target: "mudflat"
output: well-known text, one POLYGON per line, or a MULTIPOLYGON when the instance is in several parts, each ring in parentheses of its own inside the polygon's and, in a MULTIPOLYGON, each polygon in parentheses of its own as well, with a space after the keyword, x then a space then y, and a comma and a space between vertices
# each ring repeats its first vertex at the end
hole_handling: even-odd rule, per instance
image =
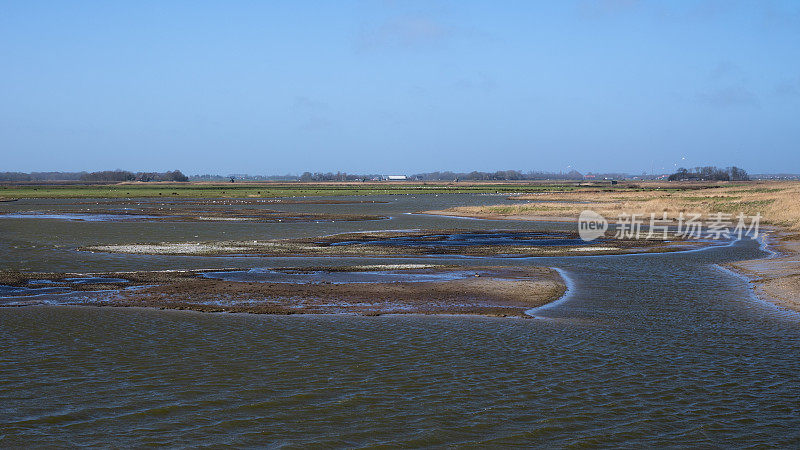
POLYGON ((207 312, 234 312, 268 314, 316 314, 343 313, 367 315, 392 314, 460 314, 525 317, 525 310, 559 299, 566 291, 565 282, 555 270, 544 267, 461 267, 422 265, 384 265, 335 268, 271 269, 267 272, 233 270, 105 273, 101 274, 69 274, 1 273, 0 281, 7 290, 16 288, 14 301, 6 301, 2 306, 22 306, 51 300, 41 290, 44 285, 62 304, 173 309, 185 309, 207 312), (70 292, 82 294, 70 296, 70 292))

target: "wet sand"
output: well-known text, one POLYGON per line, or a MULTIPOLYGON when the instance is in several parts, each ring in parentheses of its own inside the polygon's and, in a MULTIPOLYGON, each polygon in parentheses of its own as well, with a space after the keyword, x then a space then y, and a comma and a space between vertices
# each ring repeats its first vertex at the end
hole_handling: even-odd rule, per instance
POLYGON ((773 229, 768 232, 769 234, 763 237, 767 249, 774 253, 768 258, 740 261, 726 264, 725 267, 745 276, 751 281, 755 294, 762 299, 796 311, 800 311, 800 236, 780 229, 773 229))
MULTIPOLYGON (((74 302, 66 298, 62 304, 127 307, 145 307, 165 309, 184 309, 207 312, 236 312, 266 314, 352 314, 369 315, 392 314, 458 314, 527 317, 524 311, 559 299, 566 290, 565 282, 555 270, 544 267, 477 267, 471 268, 439 266, 392 266, 379 267, 279 269, 287 274, 345 272, 356 274, 377 270, 391 271, 393 275, 415 275, 442 276, 442 281, 346 282, 340 283, 322 282, 306 283, 284 282, 234 281, 204 277, 204 271, 132 272, 93 274, 36 274, 0 273, 0 284, 29 288, 46 282, 49 288, 67 287, 75 291, 99 294, 88 299, 79 295, 74 302), (76 283, 68 280, 101 278, 95 283, 76 283)), ((29 304, 23 295, 16 301, 5 306, 18 306, 29 304)), ((40 294, 33 302, 42 300, 40 294)), ((225 271, 213 270, 217 274, 225 271)))

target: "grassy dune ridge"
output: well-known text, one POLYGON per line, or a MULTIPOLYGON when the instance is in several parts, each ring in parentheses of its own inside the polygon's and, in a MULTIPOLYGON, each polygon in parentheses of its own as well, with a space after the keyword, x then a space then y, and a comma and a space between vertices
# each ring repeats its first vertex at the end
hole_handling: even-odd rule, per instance
POLYGON ((530 203, 451 208, 447 212, 473 217, 492 216, 568 217, 575 218, 585 209, 590 209, 612 220, 623 213, 649 215, 653 212, 659 219, 664 212, 669 219, 677 219, 681 213, 700 213, 705 217, 714 213, 755 215, 762 214, 761 223, 779 226, 792 231, 800 231, 800 182, 777 182, 724 183, 692 184, 680 189, 681 183, 658 183, 626 184, 610 189, 583 188, 565 192, 545 192, 511 197, 515 200, 529 200, 530 203))
POLYGON ((660 218, 664 212, 669 219, 676 219, 680 214, 699 213, 707 220, 711 214, 722 213, 736 215, 740 213, 750 216, 761 214, 760 223, 779 228, 769 233, 768 243, 776 253, 775 257, 728 263, 727 267, 748 277, 756 294, 763 299, 800 312, 800 209, 800 182, 784 181, 769 182, 685 184, 681 183, 650 183, 617 185, 612 189, 581 189, 568 192, 546 192, 512 197, 516 200, 528 200, 530 203, 493 205, 480 207, 458 207, 443 211, 431 211, 427 213, 483 218, 529 220, 547 220, 564 219, 576 221, 581 211, 590 209, 613 221, 623 213, 641 214, 647 219, 653 214, 660 218))

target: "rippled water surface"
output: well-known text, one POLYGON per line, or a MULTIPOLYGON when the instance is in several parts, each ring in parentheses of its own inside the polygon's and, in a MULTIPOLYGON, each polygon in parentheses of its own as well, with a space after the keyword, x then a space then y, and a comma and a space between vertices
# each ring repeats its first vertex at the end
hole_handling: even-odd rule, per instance
MULTIPOLYGON (((685 253, 565 258, 417 258, 414 262, 448 262, 466 265, 507 264, 549 265, 561 269, 572 283, 565 300, 535 311, 534 319, 398 316, 259 316, 131 309, 42 306, 0 309, 0 446, 61 445, 310 445, 356 446, 384 444, 419 445, 453 444, 566 446, 759 446, 800 447, 800 316, 754 299, 746 282, 717 266, 722 262, 764 255, 755 241, 742 241, 729 246, 685 253)), ((1 245, 18 248, 2 255, 8 265, 47 266, 39 255, 50 255, 52 263, 63 267, 104 265, 133 268, 148 266, 222 267, 234 264, 261 268, 319 264, 322 259, 133 257, 76 252, 72 247, 92 243, 153 241, 149 224, 59 222, 68 228, 61 237, 54 223, 28 224, 5 233, 1 245), (24 262, 14 258, 23 246, 42 246, 24 262)), ((391 214, 398 228, 551 229, 555 226, 442 219, 404 215, 416 209, 412 200, 390 198, 394 203, 362 207, 391 214)), ((299 236, 377 228, 378 224, 249 225, 252 235, 299 236)), ((210 239, 224 235, 248 236, 248 230, 238 225, 186 224, 166 232, 169 240, 191 240, 196 233, 210 239)), ((424 207, 485 202, 484 196, 430 197, 424 207)), ((332 261, 338 264, 388 261, 356 258, 332 261)), ((7 219, 0 226, 13 227, 14 219, 7 219)))

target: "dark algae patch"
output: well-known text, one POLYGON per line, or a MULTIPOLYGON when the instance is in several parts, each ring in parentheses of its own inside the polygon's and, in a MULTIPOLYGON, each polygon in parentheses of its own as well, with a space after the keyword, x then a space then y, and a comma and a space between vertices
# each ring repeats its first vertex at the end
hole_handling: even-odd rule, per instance
POLYGON ((279 240, 152 243, 88 246, 81 249, 86 251, 144 254, 212 256, 231 255, 288 256, 414 256, 437 255, 488 256, 511 256, 518 257, 614 254, 684 250, 705 244, 698 242, 682 242, 647 239, 599 239, 586 243, 574 232, 536 232, 508 230, 483 231, 450 229, 446 230, 381 231, 335 234, 330 236, 279 240))
POLYGON ((348 245, 397 246, 406 247, 457 247, 490 246, 494 245, 503 246, 517 246, 521 245, 540 246, 556 246, 583 245, 587 243, 570 233, 522 232, 495 231, 477 232, 460 232, 437 234, 412 234, 393 236, 358 236, 353 240, 329 242, 331 246, 348 245))

